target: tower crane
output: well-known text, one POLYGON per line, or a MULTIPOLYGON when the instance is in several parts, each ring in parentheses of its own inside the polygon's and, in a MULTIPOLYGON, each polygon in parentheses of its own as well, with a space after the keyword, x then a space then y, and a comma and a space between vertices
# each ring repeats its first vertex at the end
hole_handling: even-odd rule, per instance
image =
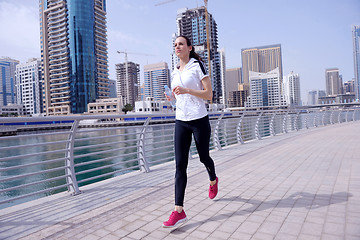
MULTIPOLYGON (((205 15, 206 27, 206 32, 207 50, 208 69, 209 75, 210 80, 211 78, 211 73, 210 50, 210 41, 209 24, 209 19, 208 14, 209 16, 207 9, 208 0, 204 0, 205 15)), ((161 2, 160 2, 154 5, 157 6, 165 4, 176 1, 177 0, 169 0, 161 2)))
POLYGON ((142 53, 127 52, 127 50, 123 50, 125 51, 117 51, 118 54, 124 54, 125 58, 125 71, 126 85, 127 97, 128 99, 130 95, 129 90, 129 86, 128 69, 128 54, 142 55, 145 56, 153 56, 155 55, 142 53))

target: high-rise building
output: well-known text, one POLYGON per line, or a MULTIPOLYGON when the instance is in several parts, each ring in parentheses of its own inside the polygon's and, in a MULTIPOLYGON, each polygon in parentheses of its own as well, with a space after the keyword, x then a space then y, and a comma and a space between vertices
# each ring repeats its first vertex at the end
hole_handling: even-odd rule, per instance
POLYGON ((178 35, 179 34, 173 33, 172 38, 172 43, 173 51, 171 55, 171 73, 174 70, 177 65, 179 61, 179 59, 175 53, 174 51, 175 41, 178 35))
POLYGON ((40 114, 42 111, 42 95, 41 93, 42 87, 40 82, 41 78, 41 61, 38 59, 30 59, 25 63, 21 63, 16 66, 16 72, 15 74, 16 78, 17 100, 17 104, 23 104, 25 114, 28 115, 40 114))
POLYGON ((225 81, 224 88, 226 92, 225 94, 226 98, 226 102, 229 107, 241 106, 238 104, 240 100, 239 84, 241 83, 241 68, 233 68, 231 69, 226 69, 225 81))
POLYGON ((219 50, 220 62, 220 71, 222 91, 221 98, 221 102, 224 106, 226 105, 228 96, 227 91, 228 91, 226 87, 226 63, 225 50, 224 48, 219 50))
POLYGON ((109 92, 110 90, 109 98, 117 98, 117 91, 116 82, 118 81, 110 79, 109 80, 109 92))
POLYGON ((164 93, 164 85, 170 85, 170 75, 168 67, 168 64, 165 62, 160 62, 160 63, 145 65, 144 68, 144 73, 145 95, 145 99, 149 97, 154 99, 155 100, 161 100, 165 98, 164 93))
POLYGON ((312 91, 308 91, 307 101, 307 105, 316 105, 318 101, 317 102, 318 96, 317 91, 315 90, 310 90, 312 91))
MULTIPOLYGON (((182 35, 186 36, 191 40, 196 52, 200 55, 200 56, 209 70, 208 56, 207 45, 206 22, 205 7, 197 7, 199 8, 189 9, 186 8, 178 10, 177 19, 177 35, 182 35)), ((220 103, 222 95, 221 74, 220 59, 220 55, 218 51, 218 44, 217 25, 214 19, 209 12, 209 24, 210 52, 211 80, 213 91, 213 103, 220 103)))
POLYGON ((15 75, 16 65, 19 64, 19 61, 6 57, 4 58, 0 58, 0 83, 1 81, 0 88, 0 106, 5 106, 9 104, 16 104, 16 92, 15 79, 15 75))
POLYGON ((334 96, 340 94, 342 94, 343 90, 343 86, 342 79, 341 75, 339 75, 339 69, 337 68, 330 68, 325 70, 326 88, 326 94, 329 96, 334 96))
POLYGON ((308 92, 308 96, 307 105, 315 105, 319 104, 319 98, 321 98, 326 97, 326 93, 325 90, 313 90, 308 92))
POLYGON ((263 46, 259 47, 247 48, 241 50, 242 64, 242 80, 245 85, 249 85, 250 81, 249 72, 267 73, 277 68, 279 69, 279 80, 281 85, 282 83, 283 74, 282 65, 282 60, 281 47, 280 43, 275 45, 263 46))
POLYGON ((41 57, 43 69, 43 82, 44 108, 46 115, 55 115, 86 112, 88 103, 93 102, 97 99, 105 98, 109 98, 107 41, 106 16, 106 0, 39 0, 40 20, 40 29, 41 57))
POLYGON ((145 85, 143 82, 140 86, 139 95, 139 99, 140 101, 144 101, 146 99, 145 94, 145 85))
POLYGON ((284 95, 287 105, 294 106, 300 106, 301 104, 301 100, 300 83, 300 79, 299 74, 295 74, 294 72, 290 72, 290 74, 285 76, 283 82, 283 89, 284 95))
POLYGON ((135 104, 135 101, 139 100, 140 73, 140 65, 132 62, 128 62, 126 63, 116 64, 117 86, 117 97, 122 99, 122 101, 126 104, 131 104, 134 108, 135 104))
POLYGON ((225 89, 227 89, 227 92, 238 90, 239 83, 240 85, 241 83, 241 68, 233 68, 229 69, 226 69, 226 78, 225 83, 226 81, 226 85, 225 89))
POLYGON ((255 72, 251 71, 249 72, 250 88, 250 103, 251 107, 281 106, 281 93, 280 75, 279 68, 275 68, 275 69, 266 73, 255 72))
POLYGON ((360 99, 360 25, 354 25, 352 28, 353 48, 354 67, 355 79, 355 95, 356 99, 360 99))
POLYGON ((355 79, 348 81, 344 83, 344 93, 347 94, 355 94, 355 79))

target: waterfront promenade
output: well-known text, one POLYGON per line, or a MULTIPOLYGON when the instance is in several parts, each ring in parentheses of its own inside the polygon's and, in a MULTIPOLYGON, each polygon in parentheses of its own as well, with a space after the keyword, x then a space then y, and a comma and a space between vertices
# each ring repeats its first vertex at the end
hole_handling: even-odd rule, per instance
POLYGON ((174 163, 170 162, 152 168, 150 173, 134 172, 81 188, 82 194, 71 196, 66 192, 24 204, 0 210, 0 239, 127 239, 256 239, 260 240, 273 239, 302 239, 306 240, 317 239, 330 240, 335 239, 360 240, 360 148, 359 144, 360 122, 350 122, 303 130, 227 147, 220 151, 212 151, 211 154, 215 162, 219 179, 219 194, 213 201, 207 198, 208 183, 206 171, 196 157, 190 160, 188 171, 188 185, 185 200, 185 208, 189 221, 175 230, 161 229, 161 223, 166 220, 173 208, 174 191, 174 163))

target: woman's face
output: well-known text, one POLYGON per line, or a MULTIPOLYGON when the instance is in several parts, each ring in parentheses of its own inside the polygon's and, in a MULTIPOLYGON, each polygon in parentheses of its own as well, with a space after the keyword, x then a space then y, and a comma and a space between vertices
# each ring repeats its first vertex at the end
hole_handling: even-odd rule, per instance
POLYGON ((187 46, 187 42, 185 38, 181 37, 178 37, 175 41, 175 46, 174 44, 175 50, 175 52, 177 56, 181 59, 189 57, 190 53, 191 49, 192 51, 192 46, 187 46))

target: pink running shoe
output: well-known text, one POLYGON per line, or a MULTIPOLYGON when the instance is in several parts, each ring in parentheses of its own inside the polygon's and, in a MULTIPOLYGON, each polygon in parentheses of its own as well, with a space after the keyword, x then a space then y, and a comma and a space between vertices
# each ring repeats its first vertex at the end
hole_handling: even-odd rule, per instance
POLYGON ((178 211, 173 211, 170 216, 168 221, 164 222, 163 223, 162 227, 167 228, 172 228, 177 226, 178 225, 187 221, 187 218, 185 213, 184 210, 180 213, 176 212, 178 211))
POLYGON ((217 196, 218 190, 218 177, 216 177, 216 182, 212 187, 210 184, 209 191, 209 198, 211 199, 215 198, 216 194, 217 196))

